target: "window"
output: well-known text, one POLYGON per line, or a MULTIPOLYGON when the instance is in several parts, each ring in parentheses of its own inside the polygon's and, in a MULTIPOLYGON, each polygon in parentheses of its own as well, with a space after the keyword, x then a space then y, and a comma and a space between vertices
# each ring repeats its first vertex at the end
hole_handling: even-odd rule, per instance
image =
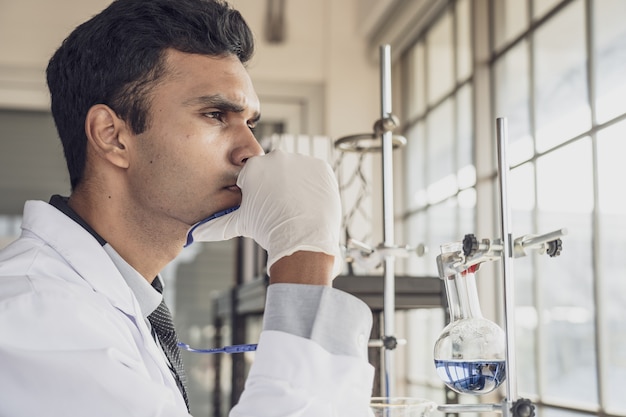
MULTIPOLYGON (((407 86, 407 96, 402 98, 406 109, 403 116, 407 146, 404 152, 404 161, 406 192, 405 221, 398 226, 405 229, 407 243, 423 244, 429 248, 429 253, 421 258, 408 257, 406 268, 409 274, 419 276, 438 276, 436 260, 439 245, 457 239, 460 234, 471 231, 474 221, 476 201, 476 172, 473 159, 473 104, 470 0, 461 0, 445 9, 427 32, 403 54, 401 61, 407 86)), ((435 371, 432 354, 434 344, 444 326, 444 315, 440 308, 423 311, 408 311, 400 318, 408 343, 405 351, 407 368, 399 371, 400 384, 409 395, 425 397, 441 403, 446 403, 442 384, 435 371)))
MULTIPOLYGON (((461 240, 466 233, 480 232, 476 219, 481 212, 493 209, 493 199, 480 199, 477 191, 488 186, 494 196, 497 192, 495 161, 493 167, 476 166, 476 154, 487 153, 494 159, 496 117, 508 118, 509 203, 511 208, 514 237, 566 228, 561 257, 553 258, 535 252, 515 260, 517 382, 519 395, 534 400, 538 415, 555 416, 597 415, 626 416, 626 399, 621 388, 626 372, 626 279, 625 250, 626 210, 620 186, 626 172, 623 156, 626 152, 626 28, 623 24, 626 2, 619 0, 493 0, 483 8, 480 2, 452 1, 410 45, 399 62, 407 84, 403 120, 408 143, 404 163, 406 200, 403 219, 410 242, 422 242, 430 248, 429 258, 406 261, 408 274, 436 274, 435 258, 442 243, 461 240), (463 42, 484 25, 489 25, 489 58, 486 63, 491 83, 477 83, 474 70, 482 65, 475 46, 463 42), (477 124, 491 124, 493 148, 479 147, 486 139, 476 137, 477 124), (477 106, 491 106, 490 120, 479 119, 477 106), (472 65, 462 64, 470 54, 472 65)), ((436 377, 424 369, 439 331, 432 311, 407 313, 407 338, 422 339, 422 346, 406 348, 407 355, 425 355, 424 361, 412 358, 407 377, 408 393, 418 393, 438 401, 436 377)), ((481 297, 481 304, 492 304, 490 298, 481 297)), ((498 230, 497 219, 493 218, 493 230, 498 230)))

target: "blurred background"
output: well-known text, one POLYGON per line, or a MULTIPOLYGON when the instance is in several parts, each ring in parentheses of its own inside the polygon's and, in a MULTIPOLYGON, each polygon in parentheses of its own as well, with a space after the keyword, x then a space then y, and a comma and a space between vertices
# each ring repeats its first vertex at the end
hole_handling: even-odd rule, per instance
MULTIPOLYGON (((342 191, 345 234, 376 247, 382 240, 382 181, 380 153, 341 152, 333 144, 343 136, 370 132, 380 113, 380 45, 391 45, 393 112, 401 120, 397 130, 408 142, 393 153, 394 217, 396 243, 428 247, 428 253, 397 260, 397 273, 416 288, 396 312, 396 334, 408 343, 397 348, 393 374, 398 395, 428 398, 438 403, 498 401, 498 396, 451 399, 434 371, 433 345, 446 322, 445 301, 441 297, 419 298, 427 292, 420 282, 439 276, 435 260, 441 244, 461 240, 466 233, 489 239, 498 238, 499 217, 495 141, 495 118, 507 117, 509 135, 510 193, 513 237, 567 228, 562 255, 553 259, 534 254, 515 260, 517 384, 521 396, 532 399, 540 416, 626 416, 624 385, 626 378, 626 238, 626 205, 622 189, 626 171, 626 0, 232 0, 255 32, 258 49, 248 68, 262 103, 263 120, 256 134, 267 150, 278 147, 326 158, 336 170, 342 191)), ((73 28, 105 7, 108 0, 0 0, 0 248, 18 236, 23 201, 70 193, 61 149, 50 113, 44 71, 51 54, 73 28)), ((250 241, 239 239, 226 242, 191 245, 163 273, 181 339, 192 345, 207 347, 239 342, 254 343, 261 327, 264 290, 264 253, 250 241)), ((193 416, 224 416, 237 399, 254 353, 229 356, 186 355, 193 416)), ((477 275, 482 311, 487 318, 502 323, 502 280, 498 265, 486 265, 477 275)), ((382 281, 379 265, 346 264, 343 278, 382 281)), ((374 332, 380 332, 380 304, 370 302, 376 318, 374 332)))

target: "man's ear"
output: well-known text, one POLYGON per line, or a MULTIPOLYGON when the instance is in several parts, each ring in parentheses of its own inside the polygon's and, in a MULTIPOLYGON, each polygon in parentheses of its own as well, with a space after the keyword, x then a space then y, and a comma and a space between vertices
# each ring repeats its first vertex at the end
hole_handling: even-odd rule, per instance
POLYGON ((85 129, 88 140, 93 149, 100 157, 121 168, 127 168, 129 165, 129 156, 126 142, 128 139, 128 127, 124 121, 118 117, 116 113, 109 106, 102 104, 96 104, 90 108, 87 114, 85 122, 85 129))

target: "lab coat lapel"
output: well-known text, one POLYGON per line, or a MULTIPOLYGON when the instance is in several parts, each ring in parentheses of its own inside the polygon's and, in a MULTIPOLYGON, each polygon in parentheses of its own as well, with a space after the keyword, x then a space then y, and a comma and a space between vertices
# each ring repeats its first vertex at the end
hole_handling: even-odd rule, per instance
POLYGON ((134 316, 140 315, 132 293, 130 289, 108 255, 94 237, 77 223, 51 205, 42 201, 29 201, 25 204, 22 228, 38 236, 57 251, 72 268, 97 292, 107 297, 113 305, 128 314, 134 316))
POLYGON ((81 226, 51 205, 42 201, 29 201, 25 204, 22 228, 25 232, 33 234, 57 251, 66 263, 97 292, 106 297, 112 305, 134 319, 134 323, 139 329, 143 339, 143 345, 156 366, 161 377, 169 385, 173 392, 179 392, 164 355, 153 339, 143 317, 138 303, 132 291, 107 253, 95 238, 81 226))

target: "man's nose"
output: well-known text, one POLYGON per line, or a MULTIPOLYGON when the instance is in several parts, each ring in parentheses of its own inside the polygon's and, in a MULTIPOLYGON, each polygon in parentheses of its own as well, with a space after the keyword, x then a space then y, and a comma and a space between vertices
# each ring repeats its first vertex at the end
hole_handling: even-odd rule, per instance
POLYGON ((242 143, 233 151, 232 157, 233 163, 239 165, 243 165, 250 158, 254 156, 262 155, 265 153, 263 149, 257 139, 249 128, 246 128, 245 131, 240 133, 244 136, 240 138, 242 143))

